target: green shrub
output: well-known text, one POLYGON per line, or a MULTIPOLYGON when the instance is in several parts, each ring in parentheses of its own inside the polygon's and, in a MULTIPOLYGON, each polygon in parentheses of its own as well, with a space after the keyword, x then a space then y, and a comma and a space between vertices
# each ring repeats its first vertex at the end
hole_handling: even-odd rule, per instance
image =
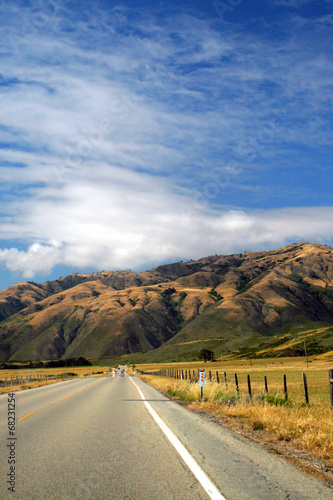
POLYGON ((291 406, 291 401, 285 398, 278 395, 265 395, 264 397, 263 395, 263 400, 270 404, 277 406, 291 406))

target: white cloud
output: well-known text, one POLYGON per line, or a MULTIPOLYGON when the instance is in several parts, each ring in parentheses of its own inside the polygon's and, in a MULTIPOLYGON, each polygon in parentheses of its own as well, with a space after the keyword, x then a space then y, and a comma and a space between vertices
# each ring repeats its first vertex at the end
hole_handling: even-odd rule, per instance
POLYGON ((62 258, 62 254, 61 245, 56 242, 50 242, 50 244, 43 244, 36 243, 30 246, 27 251, 19 250, 15 248, 0 250, 0 262, 3 262, 10 271, 16 272, 20 272, 24 278, 29 279, 33 278, 36 273, 49 273, 55 265, 61 262, 62 258))

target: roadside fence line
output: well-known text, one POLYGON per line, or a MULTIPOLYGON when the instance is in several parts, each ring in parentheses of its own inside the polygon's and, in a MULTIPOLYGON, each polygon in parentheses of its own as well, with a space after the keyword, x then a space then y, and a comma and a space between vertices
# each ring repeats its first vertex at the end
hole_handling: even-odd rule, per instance
MULTIPOLYGON (((199 374, 200 370, 196 371, 192 371, 187 369, 165 368, 152 372, 146 372, 139 370, 136 371, 143 375, 150 375, 162 377, 171 378, 178 380, 185 380, 194 383, 199 381, 199 374)), ((306 405, 310 404, 308 385, 306 373, 302 373, 302 379, 305 403, 306 405)), ((333 411, 333 369, 330 369, 328 374, 329 376, 329 384, 330 406, 333 411)), ((208 371, 208 380, 210 383, 214 382, 222 385, 222 377, 217 370, 214 377, 211 371, 208 371)), ((288 394, 287 375, 283 374, 283 396, 285 401, 288 402, 288 394)), ((252 401, 253 397, 251 378, 249 374, 247 376, 247 391, 250 401, 252 401)), ((240 396, 240 390, 237 372, 234 375, 236 392, 238 399, 240 396)), ((264 377, 264 392, 267 397, 269 393, 268 386, 268 379, 266 375, 264 377)), ((227 372, 223 372, 223 378, 226 390, 228 390, 227 372)))
POLYGON ((51 375, 38 373, 36 374, 29 374, 18 376, 5 377, 4 380, 0 380, 0 387, 12 387, 18 385, 29 384, 29 383, 45 381, 53 380, 63 378, 72 378, 74 375, 63 374, 55 375, 51 375))

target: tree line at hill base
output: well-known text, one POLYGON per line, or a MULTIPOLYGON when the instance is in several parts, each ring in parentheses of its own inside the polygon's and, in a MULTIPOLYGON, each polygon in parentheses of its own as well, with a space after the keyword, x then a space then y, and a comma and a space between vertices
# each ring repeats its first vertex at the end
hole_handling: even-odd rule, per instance
POLYGON ((63 367, 86 366, 92 366, 92 363, 82 356, 78 358, 73 358, 58 360, 53 360, 45 362, 39 361, 34 362, 30 362, 26 364, 7 364, 5 363, 0 365, 0 369, 11 369, 34 368, 54 368, 63 367))

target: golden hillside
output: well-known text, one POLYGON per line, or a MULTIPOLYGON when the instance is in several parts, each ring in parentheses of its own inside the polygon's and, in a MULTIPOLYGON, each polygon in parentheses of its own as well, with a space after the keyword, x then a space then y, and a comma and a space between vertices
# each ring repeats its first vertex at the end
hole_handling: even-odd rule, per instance
POLYGON ((197 260, 166 265, 138 274, 130 271, 104 272, 90 275, 73 274, 55 281, 42 284, 22 283, 0 293, 0 338, 1 360, 23 360, 52 359, 84 356, 91 357, 118 356, 135 352, 150 351, 158 357, 172 359, 176 354, 191 358, 204 346, 218 353, 221 347, 230 354, 255 353, 260 351, 261 355, 299 353, 304 339, 308 338, 309 350, 319 354, 333 348, 333 248, 318 244, 298 243, 277 250, 220 256, 211 256, 197 260))

